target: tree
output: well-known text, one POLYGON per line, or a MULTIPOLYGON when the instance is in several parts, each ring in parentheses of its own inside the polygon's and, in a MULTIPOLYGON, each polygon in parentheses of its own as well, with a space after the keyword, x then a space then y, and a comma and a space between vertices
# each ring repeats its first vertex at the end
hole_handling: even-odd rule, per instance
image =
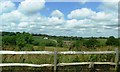
POLYGON ((84 41, 85 40, 81 38, 81 39, 75 41, 75 44, 74 42, 76 50, 80 50, 80 47, 83 46, 84 41))
POLYGON ((21 49, 20 50, 27 44, 25 40, 21 35, 20 37, 18 37, 16 42, 17 46, 21 49))
POLYGON ((63 41, 60 37, 58 40, 57 38, 58 45, 59 47, 63 47, 63 41))
POLYGON ((84 46, 86 46, 88 48, 96 48, 94 47, 99 46, 99 41, 98 41, 94 38, 92 38, 84 42, 84 46))
POLYGON ((107 45, 113 46, 111 45, 118 46, 119 44, 119 39, 117 39, 113 36, 111 36, 107 39, 106 44, 107 45))
POLYGON ((33 42, 33 38, 31 34, 23 32, 24 33, 17 33, 17 34, 16 38, 17 37, 16 41, 18 42, 16 42, 17 46, 21 49, 22 48, 27 44, 32 44, 33 42))
POLYGON ((16 45, 16 36, 3 36, 2 39, 2 44, 5 45, 16 45))
POLYGON ((33 40, 32 34, 27 33, 23 32, 22 36, 23 36, 27 44, 32 44, 33 40))
POLYGON ((39 46, 39 44, 40 46, 39 41, 33 41, 32 45, 33 44, 35 46, 39 46))

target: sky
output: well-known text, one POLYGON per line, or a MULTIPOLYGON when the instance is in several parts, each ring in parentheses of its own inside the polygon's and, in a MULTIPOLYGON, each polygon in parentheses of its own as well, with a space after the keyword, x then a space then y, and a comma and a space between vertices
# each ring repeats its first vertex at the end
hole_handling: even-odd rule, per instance
POLYGON ((93 36, 95 37, 104 36, 108 37, 109 36, 113 36, 118 37, 118 30, 120 27, 118 27, 118 2, 105 2, 105 0, 104 0, 97 2, 92 2, 88 1, 84 2, 48 2, 44 0, 23 0, 18 2, 14 2, 10 0, 0 0, 0 22, 1 28, 0 26, 0 31, 17 32, 23 32, 23 31, 32 33, 43 34, 53 35, 60 36, 70 36, 89 37, 93 36))

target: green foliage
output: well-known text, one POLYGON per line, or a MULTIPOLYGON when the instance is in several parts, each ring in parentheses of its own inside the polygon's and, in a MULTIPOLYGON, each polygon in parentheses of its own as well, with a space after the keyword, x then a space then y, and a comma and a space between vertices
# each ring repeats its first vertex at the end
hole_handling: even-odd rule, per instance
POLYGON ((58 45, 59 47, 63 47, 63 40, 61 39, 57 39, 58 45))
POLYGON ((97 57, 99 56, 95 55, 90 55, 89 60, 90 62, 94 62, 97 61, 97 57))
POLYGON ((113 46, 111 45, 115 46, 118 46, 119 44, 119 39, 117 39, 113 36, 111 36, 107 39, 106 44, 107 45, 113 46))
POLYGON ((100 45, 99 41, 93 38, 92 38, 88 40, 87 39, 84 43, 84 47, 85 46, 88 48, 94 48, 100 45))
POLYGON ((73 60, 72 62, 80 62, 80 60, 78 56, 76 56, 73 60))
POLYGON ((16 45, 16 37, 14 36, 5 36, 3 37, 2 38, 2 44, 5 45, 16 45))
POLYGON ((28 44, 32 44, 33 40, 33 38, 31 34, 23 32, 24 33, 18 33, 17 36, 16 42, 17 46, 21 49, 22 48, 28 44))
POLYGON ((35 51, 44 51, 45 50, 45 46, 34 46, 33 49, 35 51))
POLYGON ((40 45, 38 41, 33 41, 33 43, 31 43, 35 46, 39 46, 40 45))
POLYGON ((90 55, 88 59, 88 61, 93 62, 99 62, 97 61, 102 62, 113 62, 115 58, 114 59, 114 54, 104 54, 100 55, 90 55))
POLYGON ((23 32, 23 36, 25 40, 27 43, 28 44, 32 44, 33 40, 32 34, 27 33, 23 32))
POLYGON ((30 44, 26 44, 22 50, 27 51, 33 51, 33 45, 30 44))
POLYGON ((74 43, 74 45, 77 51, 78 51, 82 50, 80 48, 82 47, 85 40, 83 39, 79 39, 81 40, 76 40, 74 43))
POLYGON ((18 37, 17 36, 16 44, 20 49, 24 47, 27 43, 25 40, 22 36, 18 37))
POLYGON ((49 40, 45 40, 44 42, 45 46, 54 46, 55 48, 56 44, 54 41, 49 40))

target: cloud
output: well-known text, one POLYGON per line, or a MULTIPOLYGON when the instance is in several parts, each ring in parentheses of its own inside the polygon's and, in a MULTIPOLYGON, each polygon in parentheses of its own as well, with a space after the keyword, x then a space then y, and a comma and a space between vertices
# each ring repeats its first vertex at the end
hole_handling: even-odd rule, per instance
POLYGON ((64 23, 64 20, 57 17, 50 17, 52 18, 48 18, 48 24, 52 26, 53 24, 53 26, 56 25, 60 25, 64 23))
POLYGON ((8 24, 12 22, 16 23, 20 22, 20 19, 24 17, 24 15, 18 11, 16 10, 14 11, 13 11, 9 13, 5 13, 1 15, 0 16, 0 21, 4 22, 2 23, 4 24, 8 24))
POLYGON ((93 16, 91 18, 98 21, 106 21, 107 20, 108 21, 112 19, 112 15, 104 12, 99 12, 97 13, 93 16))
POLYGON ((18 27, 23 28, 25 28, 29 25, 28 22, 21 22, 18 26, 18 27))
POLYGON ((15 4, 10 1, 1 1, 0 4, 0 14, 7 13, 8 13, 16 9, 15 4))
POLYGON ((71 19, 75 19, 73 18, 78 19, 89 18, 91 16, 95 14, 95 12, 90 9, 86 8, 80 8, 82 9, 77 9, 70 12, 72 13, 68 14, 68 18, 71 19))
POLYGON ((35 13, 39 11, 43 8, 44 8, 45 5, 45 1, 43 0, 26 0, 22 2, 21 3, 18 8, 19 11, 26 14, 31 14, 35 13))
POLYGON ((66 27, 71 28, 79 29, 83 28, 87 28, 92 27, 94 26, 92 20, 88 19, 79 20, 75 19, 70 19, 72 20, 67 20, 66 23, 66 27))
POLYGON ((51 14, 48 16, 44 16, 40 14, 40 10, 45 7, 45 2, 40 2, 40 0, 34 0, 34 1, 28 0, 24 0, 26 1, 21 2, 16 10, 12 10, 8 12, 4 12, 4 13, 0 15, 0 21, 2 21, 2 23, 0 25, 2 25, 3 29, 3 31, 25 31, 35 33, 44 33, 52 35, 65 35, 70 36, 68 35, 77 36, 94 36, 101 35, 105 36, 107 34, 107 35, 111 35, 111 34, 116 32, 113 31, 118 29, 117 25, 118 23, 118 19, 116 13, 117 12, 112 11, 110 12, 101 8, 99 12, 97 11, 92 10, 88 8, 84 8, 73 10, 67 15, 58 10, 53 10, 51 14), (69 18, 64 18, 67 16, 69 18), (112 33, 107 33, 109 32, 111 32, 112 33), (36 3, 38 2, 38 4, 36 3))
POLYGON ((108 26, 101 26, 105 29, 112 29, 112 27, 108 26))
POLYGON ((113 13, 117 14, 118 10, 118 8, 119 0, 102 0, 102 3, 98 8, 104 11, 105 12, 109 13, 113 13))
POLYGON ((54 10, 51 14, 50 16, 55 17, 63 18, 64 16, 64 15, 61 11, 57 10, 54 10))
POLYGON ((81 0, 81 4, 84 4, 90 0, 81 0))

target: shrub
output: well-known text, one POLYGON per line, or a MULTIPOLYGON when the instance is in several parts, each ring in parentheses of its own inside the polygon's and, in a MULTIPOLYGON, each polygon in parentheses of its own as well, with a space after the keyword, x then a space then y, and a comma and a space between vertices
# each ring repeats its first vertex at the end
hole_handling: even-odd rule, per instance
POLYGON ((45 46, 35 46, 34 49, 34 51, 44 51, 45 50, 45 46))
POLYGON ((32 51, 33 49, 33 45, 29 44, 26 44, 22 50, 27 51, 32 51))
POLYGON ((90 62, 94 62, 97 61, 97 57, 99 56, 95 55, 90 55, 89 60, 90 62))
POLYGON ((35 46, 39 46, 39 42, 37 41, 33 41, 32 45, 33 44, 35 46))
POLYGON ((54 41, 46 40, 45 42, 45 46, 56 46, 56 43, 54 41))
POLYGON ((106 44, 106 45, 110 45, 113 46, 111 45, 118 46, 119 44, 119 39, 117 39, 113 36, 111 36, 107 39, 106 44))
POLYGON ((76 56, 73 60, 72 62, 80 62, 80 60, 78 56, 76 56))
POLYGON ((5 45, 16 45, 16 37, 14 36, 3 36, 2 39, 2 44, 5 45))
POLYGON ((88 48, 94 48, 100 46, 100 42, 97 40, 93 38, 92 38, 88 40, 83 43, 83 45, 87 47, 88 48))

